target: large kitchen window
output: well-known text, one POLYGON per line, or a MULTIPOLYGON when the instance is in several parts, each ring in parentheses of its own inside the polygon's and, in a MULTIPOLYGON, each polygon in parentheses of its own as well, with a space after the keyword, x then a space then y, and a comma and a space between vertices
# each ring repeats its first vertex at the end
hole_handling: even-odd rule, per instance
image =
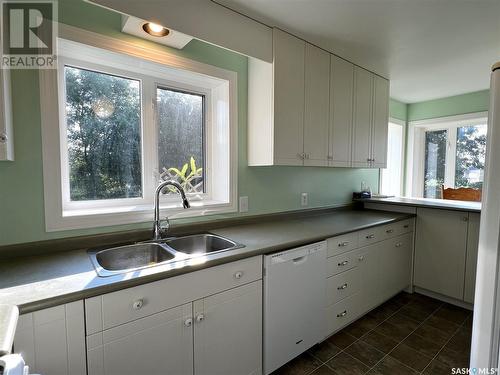
POLYGON ((441 198, 441 188, 461 188, 459 187, 482 189, 483 182, 487 132, 487 119, 486 114, 473 114, 463 116, 410 123, 410 136, 413 149, 409 153, 409 183, 412 196, 430 198, 441 198))
POLYGON ((161 201, 162 214, 180 217, 234 211, 236 207, 236 158, 235 73, 154 51, 152 60, 144 50, 127 45, 127 53, 118 53, 111 45, 110 49, 59 39, 59 68, 57 73, 41 72, 41 89, 43 112, 45 201, 47 230, 70 229, 146 221, 152 218, 153 193, 157 184, 164 180, 176 180, 184 187, 193 208, 183 211, 175 189, 166 192, 161 201), (57 101, 50 93, 50 87, 57 87, 57 101))

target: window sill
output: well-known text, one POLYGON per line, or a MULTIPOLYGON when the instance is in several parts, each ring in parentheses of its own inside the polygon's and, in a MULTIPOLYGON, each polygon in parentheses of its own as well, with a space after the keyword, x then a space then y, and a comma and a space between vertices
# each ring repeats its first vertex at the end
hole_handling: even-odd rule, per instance
MULTIPOLYGON (((152 222, 154 215, 153 208, 149 205, 132 205, 110 208, 99 208, 71 210, 67 210, 63 211, 62 215, 56 218, 46 218, 46 230, 49 232, 65 230, 93 228, 99 227, 148 222, 152 222)), ((172 219, 198 217, 224 213, 237 212, 236 204, 211 200, 191 202, 191 209, 183 209, 180 204, 169 206, 162 205, 160 208, 160 215, 162 218, 167 217, 172 219)))

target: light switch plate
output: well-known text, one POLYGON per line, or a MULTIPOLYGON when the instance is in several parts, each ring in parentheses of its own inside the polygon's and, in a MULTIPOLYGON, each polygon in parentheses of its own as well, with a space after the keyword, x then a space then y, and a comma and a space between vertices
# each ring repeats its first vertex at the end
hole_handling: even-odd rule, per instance
POLYGON ((301 194, 301 206, 308 206, 308 193, 304 192, 302 193, 301 194))
POLYGON ((239 199, 239 211, 242 212, 248 212, 248 196, 241 196, 239 199))

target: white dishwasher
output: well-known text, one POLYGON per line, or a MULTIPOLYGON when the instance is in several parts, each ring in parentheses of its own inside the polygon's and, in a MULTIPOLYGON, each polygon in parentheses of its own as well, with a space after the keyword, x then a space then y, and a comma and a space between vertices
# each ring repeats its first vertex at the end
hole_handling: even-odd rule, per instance
POLYGON ((264 373, 267 375, 286 363, 290 360, 324 339, 326 328, 325 310, 326 288, 326 242, 324 241, 266 256, 264 264, 265 271, 264 282, 264 373))

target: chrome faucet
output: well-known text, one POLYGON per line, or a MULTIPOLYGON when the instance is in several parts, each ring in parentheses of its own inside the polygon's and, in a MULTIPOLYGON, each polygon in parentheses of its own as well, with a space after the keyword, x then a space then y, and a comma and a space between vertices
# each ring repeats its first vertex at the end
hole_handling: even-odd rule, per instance
POLYGON ((158 240, 162 238, 166 237, 170 226, 168 219, 169 218, 165 218, 166 225, 162 226, 159 211, 159 198, 160 194, 164 189, 168 185, 175 187, 178 191, 181 196, 184 209, 190 208, 190 204, 186 197, 185 192, 181 185, 177 182, 172 180, 168 180, 163 182, 159 184, 155 191, 154 210, 154 219, 153 236, 153 240, 158 240))

